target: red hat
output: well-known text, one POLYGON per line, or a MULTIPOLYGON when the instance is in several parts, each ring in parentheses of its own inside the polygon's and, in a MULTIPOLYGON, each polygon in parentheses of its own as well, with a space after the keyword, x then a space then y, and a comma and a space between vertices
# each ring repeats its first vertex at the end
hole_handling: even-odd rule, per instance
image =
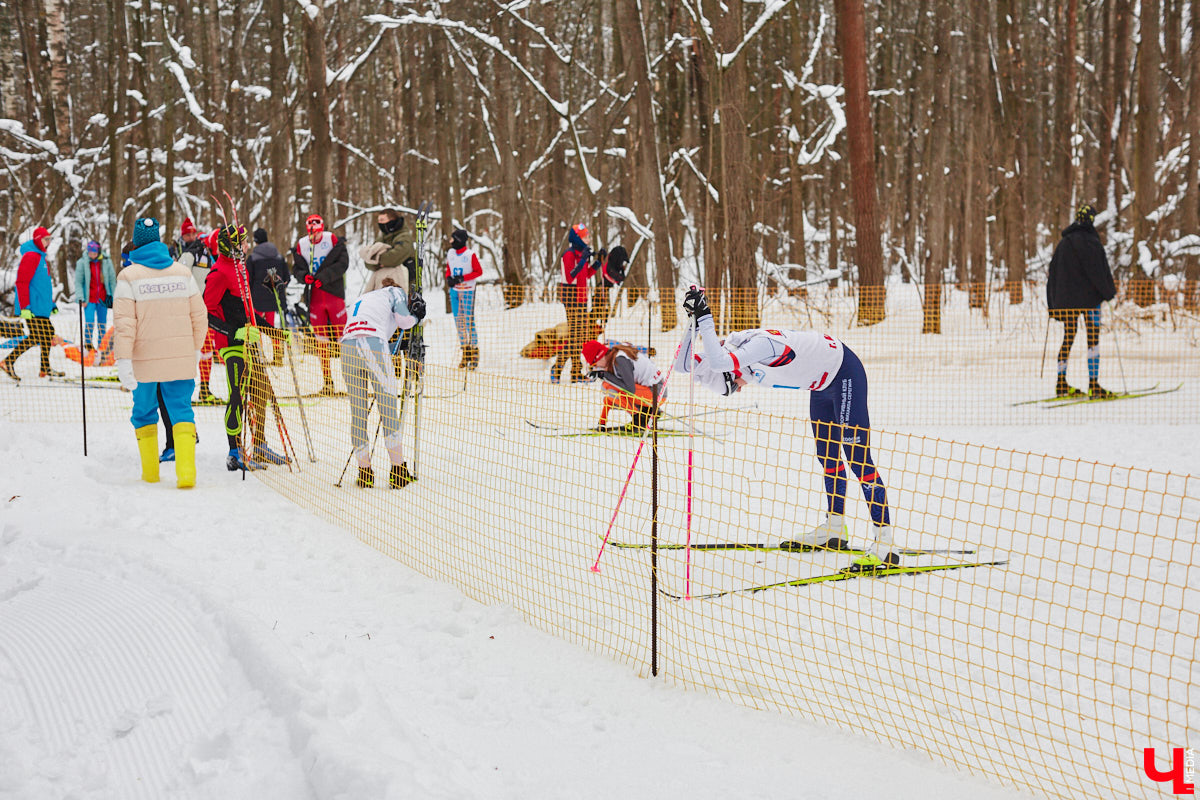
POLYGON ((324 223, 322 217, 317 214, 311 214, 306 220, 306 229, 309 234, 320 233, 324 231, 324 223))
POLYGON ((51 235, 48 229, 42 226, 38 226, 34 230, 31 238, 35 243, 41 239, 51 235))
POLYGON ((591 340, 584 343, 581 349, 582 355, 589 365, 593 365, 609 351, 608 347, 599 341, 591 340))
POLYGON ((214 255, 218 255, 218 244, 219 230, 215 230, 205 236, 203 240, 206 248, 214 255))
POLYGON ((197 233, 197 229, 193 222, 190 218, 185 218, 181 225, 181 235, 186 235, 192 233, 197 233))
POLYGON ((589 230, 585 224, 581 223, 573 226, 573 230, 585 244, 587 243, 589 236, 589 230))

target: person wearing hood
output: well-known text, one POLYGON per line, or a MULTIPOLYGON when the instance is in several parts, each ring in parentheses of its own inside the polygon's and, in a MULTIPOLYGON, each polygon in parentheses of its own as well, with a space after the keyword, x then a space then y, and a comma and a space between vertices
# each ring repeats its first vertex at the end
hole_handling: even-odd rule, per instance
POLYGON ((51 239, 49 231, 44 227, 39 226, 34 230, 31 238, 19 247, 20 257, 15 288, 17 314, 23 319, 28 327, 29 333, 0 364, 0 369, 15 382, 20 380, 14 369, 16 360, 32 347, 40 347, 40 377, 60 377, 65 373, 52 369, 49 356, 55 331, 50 319, 51 315, 57 313, 57 308, 53 300, 53 287, 49 272, 46 253, 51 239))
POLYGON ((98 349, 106 332, 108 311, 113 306, 116 275, 111 258, 102 252, 100 243, 93 240, 88 242, 83 256, 76 262, 75 269, 76 301, 83 306, 86 321, 80 346, 80 355, 85 364, 94 362, 94 352, 90 361, 86 351, 98 349))
POLYGON ((1096 209, 1086 202, 1077 209, 1074 222, 1064 230, 1049 265, 1047 284, 1047 299, 1050 316, 1064 324, 1064 335, 1058 356, 1056 397, 1084 396, 1082 392, 1068 385, 1066 374, 1068 359, 1077 331, 1078 319, 1082 314, 1086 331, 1089 384, 1087 395, 1094 400, 1112 399, 1115 395, 1099 384, 1099 362, 1100 304, 1116 296, 1116 289, 1104 248, 1094 227, 1096 209))
POLYGON ((405 228, 405 219, 399 211, 393 208, 387 208, 377 214, 377 222, 381 236, 374 242, 359 248, 359 252, 370 274, 363 290, 363 294, 379 289, 384 279, 391 278, 395 284, 406 292, 415 283, 416 253, 414 242, 411 232, 405 228))
POLYGON ((479 361, 478 339, 474 311, 475 282, 482 274, 482 267, 478 257, 468 246, 469 233, 464 229, 459 228, 454 231, 451 238, 452 246, 448 252, 445 273, 446 282, 450 292, 451 306, 462 350, 462 358, 457 368, 471 370, 477 369, 479 361))
POLYGON ((159 481, 158 424, 160 395, 170 414, 174 439, 177 486, 184 489, 196 485, 194 413, 190 402, 196 383, 197 364, 208 330, 202 297, 188 266, 173 261, 166 245, 159 240, 159 222, 152 217, 136 220, 127 266, 117 277, 114 306, 115 347, 118 374, 122 386, 133 392, 132 422, 137 440, 144 482, 159 481))
MULTIPOLYGON (((284 309, 286 302, 285 290, 290 278, 287 266, 276 246, 268 241, 268 235, 264 228, 257 228, 253 234, 254 247, 246 257, 247 273, 251 289, 251 296, 256 312, 264 316, 272 326, 276 325, 276 315, 284 309)), ((283 343, 272 334, 272 366, 281 366, 283 362, 283 343)), ((278 325, 282 328, 284 320, 280 319, 278 325)))

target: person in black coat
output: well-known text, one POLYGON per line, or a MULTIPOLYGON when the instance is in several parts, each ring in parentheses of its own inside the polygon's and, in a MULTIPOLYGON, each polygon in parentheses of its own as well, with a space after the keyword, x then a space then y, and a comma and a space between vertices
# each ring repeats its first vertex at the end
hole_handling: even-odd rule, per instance
MULTIPOLYGON (((253 232, 254 247, 246 257, 246 265, 254 309, 281 330, 287 325, 285 320, 275 321, 276 314, 286 307, 285 287, 291 279, 286 263, 275 245, 269 242, 267 232, 260 228, 253 232)), ((272 336, 272 348, 273 366, 282 366, 283 344, 281 339, 272 336)))
POLYGON ((1068 385, 1066 375, 1068 358, 1076 335, 1078 319, 1083 315, 1086 332, 1090 398, 1109 399, 1115 395, 1099 385, 1099 360, 1100 304, 1115 297, 1116 289, 1104 248, 1094 227, 1096 209, 1086 202, 1077 209, 1074 223, 1064 230, 1050 262, 1047 283, 1047 299, 1050 316, 1064 324, 1064 338, 1058 354, 1056 396, 1063 397, 1084 394, 1068 385))

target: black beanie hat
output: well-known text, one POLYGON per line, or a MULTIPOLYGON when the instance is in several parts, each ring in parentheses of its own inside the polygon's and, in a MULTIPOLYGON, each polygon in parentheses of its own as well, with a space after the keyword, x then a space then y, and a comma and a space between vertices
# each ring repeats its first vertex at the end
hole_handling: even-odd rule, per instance
POLYGON ((268 240, 268 236, 266 230, 260 227, 253 232, 253 239, 256 244, 265 244, 268 240))
POLYGON ((1078 208, 1075 215, 1075 221, 1083 223, 1092 224, 1097 214, 1095 207, 1088 203, 1083 203, 1078 208))
POLYGON ((454 245, 455 249, 460 249, 467 244, 469 237, 468 233, 465 229, 459 228, 454 230, 451 236, 451 240, 454 245))

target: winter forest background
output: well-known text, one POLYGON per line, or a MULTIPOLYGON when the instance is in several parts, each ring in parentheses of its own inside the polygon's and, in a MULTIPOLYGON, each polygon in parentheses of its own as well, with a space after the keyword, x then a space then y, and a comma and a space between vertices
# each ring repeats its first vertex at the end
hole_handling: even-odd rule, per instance
MULTIPOLYGON (((117 252, 136 216, 157 215, 172 233, 188 215, 203 229, 219 222, 209 195, 228 189, 253 225, 264 225, 281 247, 293 242, 305 215, 318 211, 355 246, 374 237, 372 208, 431 200, 443 214, 441 236, 458 224, 469 228, 505 284, 510 306, 536 295, 550 281, 570 223, 586 221, 600 244, 638 245, 628 286, 673 286, 696 278, 711 286, 793 285, 838 269, 859 291, 861 321, 881 319, 887 275, 925 285, 926 316, 934 319, 945 285, 958 285, 981 310, 994 290, 1020 302, 1078 202, 1093 201, 1103 212, 1098 222, 1126 297, 1145 305, 1162 299, 1167 286, 1185 306, 1196 308, 1200 270, 1200 207, 1195 140, 1200 127, 1200 4, 1192 0, 888 0, 561 0, 557 2, 225 0, 17 0, 0 4, 0 205, 0 263, 8 264, 30 226, 50 225, 61 246, 52 254, 59 283, 89 237, 117 252)), ((749 304, 731 322, 754 322, 758 312, 749 304)), ((676 324, 668 302, 661 324, 676 324)))

